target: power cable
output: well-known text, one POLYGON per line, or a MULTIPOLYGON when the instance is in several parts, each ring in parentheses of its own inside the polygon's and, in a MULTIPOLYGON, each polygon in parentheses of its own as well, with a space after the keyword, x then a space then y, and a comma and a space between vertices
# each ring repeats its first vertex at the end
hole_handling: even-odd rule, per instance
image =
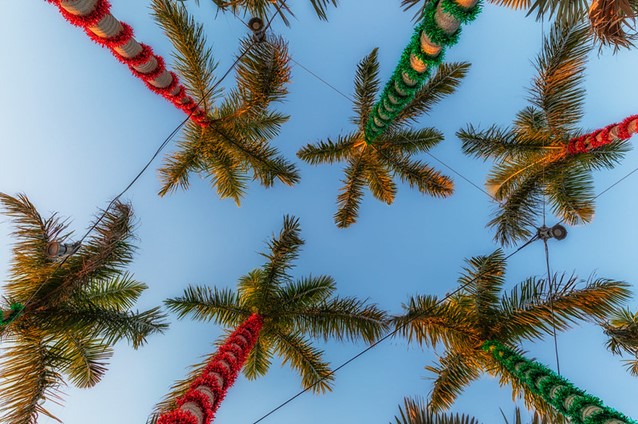
MULTIPOLYGON (((164 140, 144 166, 125 188, 116 196, 112 199, 99 217, 78 242, 80 244, 90 235, 106 216, 112 206, 135 184, 161 152, 181 129, 191 118, 196 108, 193 109, 176 127, 164 140)), ((213 92, 224 80, 257 42, 254 40, 235 60, 218 81, 214 84, 206 91, 197 104, 198 108, 204 102, 205 98, 213 92)), ((76 250, 63 258, 44 281, 40 285, 27 300, 24 304, 24 310, 29 305, 40 290, 63 265, 71 257, 78 251, 76 250)), ((268 21, 264 29, 264 32, 268 30, 271 25, 275 15, 273 15, 268 21)), ((60 286, 57 290, 61 290, 60 286)))
MULTIPOLYGON (((397 333, 415 320, 432 311, 434 307, 438 306, 445 301, 463 290, 471 284, 478 280, 481 276, 478 276, 462 285, 453 291, 447 294, 439 300, 429 309, 422 314, 412 317, 406 322, 373 343, 369 346, 347 360, 333 370, 325 376, 318 380, 308 387, 300 391, 252 423, 256 424, 262 421, 271 415, 311 389, 326 379, 334 375, 340 370, 377 346, 386 340, 392 337, 397 333)), ((504 260, 507 260, 538 239, 538 235, 535 235, 526 242, 504 258, 504 260)))

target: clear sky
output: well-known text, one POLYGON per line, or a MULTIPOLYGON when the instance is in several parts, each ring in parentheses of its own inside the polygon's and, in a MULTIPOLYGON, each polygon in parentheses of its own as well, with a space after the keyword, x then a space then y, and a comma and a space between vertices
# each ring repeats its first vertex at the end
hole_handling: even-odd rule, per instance
MULTIPOLYGON (((329 274, 336 279, 340 294, 365 297, 396 314, 409 295, 419 293, 443 295, 454 288, 465 257, 493 252, 492 233, 484 227, 493 208, 488 197, 429 157, 422 157, 455 179, 455 196, 444 200, 425 197, 401 184, 395 204, 387 206, 366 195, 358 223, 345 231, 335 228, 332 217, 342 172, 340 165, 311 167, 296 159, 295 153, 302 145, 352 130, 350 102, 302 69, 294 66, 289 98, 279 109, 292 115, 274 144, 301 168, 302 182, 296 186, 265 189, 253 182, 240 209, 230 200, 219 200, 206 181, 194 177, 192 189, 159 199, 158 160, 128 193, 138 219, 139 250, 130 271, 150 286, 138 306, 146 309, 180 293, 188 283, 233 287, 240 276, 261 263, 265 240, 280 227, 284 213, 300 217, 306 243, 294 275, 329 274)), ((0 191, 10 194, 25 192, 44 215, 54 211, 73 218, 73 228, 82 233, 96 213, 131 180, 162 141, 183 118, 182 112, 149 91, 105 50, 92 43, 82 31, 67 24, 52 5, 41 0, 3 1, 0 17, 2 103, 0 107, 0 191)), ((464 29, 461 42, 447 53, 448 60, 469 61, 473 67, 457 93, 441 102, 418 126, 435 126, 447 138, 431 153, 480 186, 490 166, 463 156, 455 131, 469 123, 485 127, 494 123, 507 125, 525 102, 527 86, 534 71, 530 63, 539 50, 543 27, 522 14, 488 4, 477 20, 464 29)), ((105 379, 92 390, 67 389, 65 407, 50 407, 67 424, 143 423, 154 405, 188 366, 213 349, 220 327, 171 318, 171 329, 136 352, 123 342, 117 349, 105 379)), ((351 94, 356 63, 374 47, 380 47, 381 79, 386 82, 412 32, 412 12, 402 12, 399 0, 350 0, 329 11, 329 23, 318 21, 305 0, 290 1, 297 16, 289 29, 276 20, 272 28, 288 40, 292 57, 346 94, 351 94)), ((398 338, 385 342, 337 373, 335 391, 318 397, 307 393, 262 422, 289 424, 389 422, 405 395, 427 395, 432 386, 425 367, 437 357, 398 338)), ((599 198, 594 223, 570 229, 566 241, 550 241, 552 269, 637 282, 638 227, 635 220, 637 175, 632 176, 599 198)), ((561 370, 565 377, 630 416, 638 417, 637 380, 626 373, 620 359, 605 351, 602 331, 591 324, 558 336, 561 370)), ((585 129, 594 129, 636 113, 638 55, 635 50, 591 57, 586 79, 585 129)), ((250 424, 300 390, 300 378, 276 361, 268 375, 258 381, 237 380, 217 414, 217 423, 250 424)), ((201 0, 199 8, 189 2, 189 7, 204 24, 221 73, 231 64, 245 26, 230 15, 217 15, 208 0, 201 0)), ((513 409, 509 388, 499 389, 497 381, 487 377, 470 386, 455 404, 454 411, 473 414, 486 423, 501 422, 499 407, 509 414, 513 409)), ((172 46, 149 15, 149 1, 111 0, 114 16, 132 25, 138 38, 168 59, 172 46)), ((509 260, 508 289, 528 276, 545 274, 542 245, 537 242, 509 260)), ((616 170, 595 173, 596 191, 603 190, 636 167, 638 155, 632 151, 616 170)), ((365 347, 361 344, 319 343, 335 367, 365 347)), ((10 257, 10 224, 0 217, 0 278, 5 279, 10 257)), ((525 345, 530 354, 555 368, 553 344, 548 337, 544 342, 525 345)))

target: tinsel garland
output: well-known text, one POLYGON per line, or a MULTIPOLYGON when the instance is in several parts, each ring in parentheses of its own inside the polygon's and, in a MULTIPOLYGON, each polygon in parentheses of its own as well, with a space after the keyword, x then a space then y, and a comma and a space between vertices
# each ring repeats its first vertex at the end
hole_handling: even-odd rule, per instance
POLYGON ((11 303, 10 308, 11 312, 7 318, 4 318, 4 316, 0 317, 0 326, 5 326, 9 324, 19 317, 24 309, 24 305, 20 303, 11 303))
POLYGON ((191 119, 202 127, 206 127, 210 124, 205 111, 199 108, 180 83, 178 78, 173 72, 169 72, 165 67, 163 57, 154 54, 150 47, 135 40, 133 29, 125 23, 121 22, 112 16, 110 3, 106 0, 45 0, 59 7, 60 14, 69 22, 75 26, 81 27, 94 42, 110 50, 115 58, 128 66, 132 74, 143 81, 150 90, 168 100, 176 107, 191 115, 191 119))
POLYGON ((638 115, 632 115, 621 122, 612 124, 585 135, 571 139, 567 145, 567 152, 571 155, 582 153, 586 153, 597 148, 607 145, 617 140, 627 140, 638 131, 638 115))
POLYGON ((500 343, 493 341, 488 341, 483 344, 483 349, 490 354, 504 367, 509 371, 510 375, 523 385, 532 393, 543 398, 547 403, 551 405, 561 414, 569 419, 572 424, 636 424, 636 421, 632 420, 624 415, 604 405, 600 399, 590 395, 574 386, 571 382, 560 376, 541 364, 527 359, 500 343))
POLYGON ((234 383, 248 355, 252 350, 256 343, 263 324, 263 318, 257 314, 253 314, 236 329, 225 341, 200 374, 191 384, 187 392, 176 400, 178 407, 160 415, 157 424, 209 424, 214 419, 214 415, 224 398, 228 390, 234 383))
POLYGON ((414 98, 416 94, 431 74, 432 70, 442 63, 446 47, 457 44, 461 30, 460 25, 474 20, 481 10, 480 0, 465 0, 466 7, 460 4, 461 0, 439 0, 432 1, 425 7, 422 20, 416 27, 409 43, 405 49, 393 74, 385 87, 379 100, 372 109, 365 127, 365 142, 370 144, 387 129, 401 112, 414 98))

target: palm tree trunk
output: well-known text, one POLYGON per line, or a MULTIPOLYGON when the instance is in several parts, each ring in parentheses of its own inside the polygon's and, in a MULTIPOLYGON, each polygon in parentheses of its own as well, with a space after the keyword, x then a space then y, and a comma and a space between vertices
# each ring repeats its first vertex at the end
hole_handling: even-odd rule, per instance
POLYGON ((110 12, 110 3, 106 0, 46 0, 58 6, 60 12, 65 19, 72 24, 83 28, 89 37, 98 44, 108 48, 117 59, 128 66, 132 73, 143 81, 150 90, 164 97, 184 112, 191 114, 192 120, 202 126, 208 126, 208 120, 206 114, 186 92, 175 74, 166 69, 162 57, 154 54, 150 47, 135 40, 132 28, 128 25, 116 19, 110 12))
POLYGON ((455 44, 458 40, 460 33, 460 25, 474 20, 480 10, 477 0, 435 0, 426 6, 421 23, 416 27, 410 42, 404 51, 398 65, 383 92, 380 99, 372 109, 365 127, 365 142, 370 144, 387 129, 404 108, 413 100, 416 93, 427 79, 432 69, 438 66, 443 59, 445 47, 455 44))
POLYGON ((627 140, 638 132, 638 115, 633 115, 618 123, 612 124, 585 135, 572 139, 568 142, 567 149, 568 154, 572 155, 582 153, 586 153, 598 148, 609 144, 617 140, 627 140))
POLYGON ((176 400, 178 408, 160 415, 157 424, 208 424, 212 422, 214 415, 229 389, 235 381, 249 354, 256 344, 264 319, 258 314, 253 314, 236 329, 226 340, 198 377, 192 382, 188 391, 176 400))
POLYGON ((532 393, 543 398, 547 403, 551 405, 562 415, 569 419, 571 423, 578 424, 637 424, 633 420, 610 408, 605 406, 601 400, 592 396, 577 388, 568 381, 539 363, 526 359, 511 349, 497 342, 488 341, 483 344, 483 349, 494 357, 510 374, 516 380, 532 393))

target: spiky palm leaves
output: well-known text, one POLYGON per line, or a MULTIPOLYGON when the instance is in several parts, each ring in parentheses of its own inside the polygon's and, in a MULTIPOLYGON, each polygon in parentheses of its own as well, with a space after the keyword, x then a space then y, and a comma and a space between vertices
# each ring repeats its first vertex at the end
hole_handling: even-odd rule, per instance
MULTIPOLYGON (((395 420, 392 424, 479 424, 479 421, 474 417, 463 414, 452 414, 436 413, 431 410, 426 402, 421 398, 411 398, 405 397, 403 407, 399 406, 399 416, 395 416, 395 420)), ((552 424, 549 420, 541 418, 535 411, 532 417, 530 424, 552 424)), ((514 418, 512 424, 524 424, 520 408, 516 407, 514 418)), ((510 422, 501 410, 505 424, 510 424, 510 422)))
MULTIPOLYGON (((331 389, 333 378, 329 365, 323 358, 322 351, 313 346, 310 338, 346 340, 362 339, 370 343, 376 340, 387 327, 386 314, 374 305, 355 298, 335 296, 336 286, 332 277, 324 275, 306 277, 295 280, 289 274, 304 242, 300 235, 300 225, 296 218, 286 216, 280 233, 272 238, 268 245, 269 251, 261 254, 266 258, 266 263, 260 268, 254 269, 240 279, 237 291, 199 286, 189 286, 182 296, 166 301, 168 308, 177 313, 180 318, 190 316, 197 320, 214 322, 231 330, 237 327, 254 313, 263 318, 263 324, 257 341, 247 359, 242 372, 247 378, 254 379, 266 374, 276 355, 301 375, 303 388, 310 388, 315 392, 324 392, 331 389)), ((187 379, 177 382, 163 401, 157 405, 156 412, 172 409, 176 398, 182 395, 214 355, 194 367, 187 379)))
POLYGON ((530 277, 508 293, 501 293, 505 280, 505 260, 501 250, 490 255, 471 258, 459 281, 460 287, 453 295, 442 301, 435 296, 423 295, 412 297, 404 307, 405 314, 395 318, 394 322, 400 332, 411 342, 434 347, 442 343, 446 351, 439 361, 439 365, 425 367, 436 375, 429 406, 435 411, 450 407, 465 387, 485 372, 499 377, 502 385, 511 385, 515 395, 523 394, 527 405, 532 406, 542 415, 553 415, 553 410, 539 397, 527 391, 490 355, 482 349, 483 342, 494 340, 513 347, 523 340, 540 339, 555 326, 557 331, 567 330, 576 321, 588 319, 603 319, 619 304, 629 297, 628 285, 622 282, 603 279, 589 279, 583 288, 576 288, 577 278, 562 276, 555 278, 553 294, 550 294, 548 281, 530 277))
MULTIPOLYGON (((269 12, 274 11, 282 20, 286 25, 290 25, 289 17, 294 17, 294 14, 288 5, 286 0, 211 0, 221 11, 229 11, 235 14, 241 13, 245 16, 247 15, 264 19, 268 17, 269 12)), ((337 7, 338 0, 309 0, 310 3, 316 14, 321 20, 328 20, 327 11, 330 5, 337 7)))
POLYGON ((607 347, 613 354, 620 355, 627 353, 635 357, 625 361, 626 366, 631 375, 638 376, 638 313, 633 313, 627 309, 620 309, 613 314, 608 321, 603 322, 602 325, 605 333, 609 338, 607 343, 607 347))
POLYGON ((544 208, 545 200, 551 207, 551 211, 568 224, 587 223, 593 218, 595 200, 591 170, 613 167, 622 157, 625 147, 622 141, 615 142, 586 153, 570 155, 567 151, 569 140, 581 134, 578 123, 582 116, 582 106, 585 91, 581 86, 586 57, 592 47, 587 40, 587 30, 582 25, 566 26, 557 25, 553 27, 535 63, 538 73, 533 81, 529 99, 531 104, 519 112, 511 128, 492 127, 486 130, 479 130, 470 125, 457 133, 463 144, 463 150, 466 154, 484 159, 492 159, 496 162, 488 178, 487 185, 500 207, 488 225, 496 229, 496 239, 501 243, 507 245, 527 238, 534 232, 544 208))
POLYGON ((344 184, 337 199, 338 209, 334 217, 338 227, 347 227, 356 221, 365 186, 369 188, 374 197, 388 204, 393 202, 398 188, 393 177, 398 176, 400 180, 423 193, 439 197, 450 196, 453 190, 453 185, 450 179, 420 160, 414 160, 412 156, 420 152, 426 152, 443 139, 442 134, 433 128, 414 130, 409 125, 421 115, 428 112, 437 102, 454 91, 469 70, 469 64, 463 63, 443 64, 438 71, 417 93, 414 99, 402 112, 386 132, 371 145, 365 143, 365 126, 379 90, 377 50, 375 49, 358 64, 355 80, 354 111, 353 123, 357 126, 357 130, 344 136, 340 136, 334 141, 330 139, 307 145, 298 151, 298 157, 313 165, 324 163, 346 162, 344 184))
POLYGON ((405 397, 403 407, 399 406, 399 415, 394 417, 394 422, 389 424, 480 424, 476 418, 462 414, 445 414, 432 412, 428 407, 424 400, 419 398, 415 399, 405 397))
POLYGON ((169 156, 160 171, 163 186, 159 195, 164 195, 180 187, 184 189, 189 188, 189 173, 195 172, 207 177, 221 198, 233 198, 238 205, 245 192, 252 171, 252 179, 257 180, 265 187, 271 187, 277 179, 290 186, 299 181, 299 175, 295 166, 280 155, 268 142, 279 133, 281 126, 289 117, 270 109, 270 104, 283 98, 287 92, 286 85, 290 77, 289 61, 286 43, 280 38, 270 36, 266 42, 258 43, 250 38, 242 40, 240 58, 236 70, 236 87, 227 91, 223 99, 217 105, 221 92, 216 87, 215 70, 216 66, 211 49, 207 47, 203 27, 189 15, 184 6, 177 5, 170 0, 153 0, 152 5, 155 17, 170 39, 176 51, 176 69, 181 75, 190 94, 208 113, 209 124, 204 127, 188 122, 176 152, 169 156))
POLYGON ((121 339, 129 340, 135 348, 143 344, 149 335, 163 331, 166 327, 158 307, 141 313, 130 310, 146 287, 122 270, 132 259, 132 211, 129 205, 117 202, 97 225, 94 232, 75 254, 62 263, 47 256, 47 244, 53 241, 63 242, 71 236, 64 221, 60 221, 56 215, 44 220, 24 194, 16 198, 0 193, 0 201, 7 215, 13 219, 16 226, 13 235, 16 239, 10 271, 10 279, 3 287, 3 310, 10 303, 19 302, 25 305, 23 313, 12 323, 0 329, 0 337, 3 344, 0 371, 0 399, 1 421, 7 423, 36 423, 38 413, 54 418, 43 406, 44 401, 60 402, 62 394, 60 390, 66 380, 78 387, 90 387, 98 383, 106 371, 113 345, 121 339))
MULTIPOLYGON (((633 46, 633 42, 637 36, 635 29, 636 19, 638 15, 638 1, 633 0, 498 0, 488 0, 493 3, 514 9, 527 9, 529 14, 536 13, 537 20, 547 19, 554 19, 558 22, 566 24, 588 17, 590 30, 602 46, 611 46, 615 51, 622 47, 628 48, 633 46)), ((431 0, 402 0, 402 6, 407 10, 420 4, 416 17, 420 17, 423 9, 431 0)))

